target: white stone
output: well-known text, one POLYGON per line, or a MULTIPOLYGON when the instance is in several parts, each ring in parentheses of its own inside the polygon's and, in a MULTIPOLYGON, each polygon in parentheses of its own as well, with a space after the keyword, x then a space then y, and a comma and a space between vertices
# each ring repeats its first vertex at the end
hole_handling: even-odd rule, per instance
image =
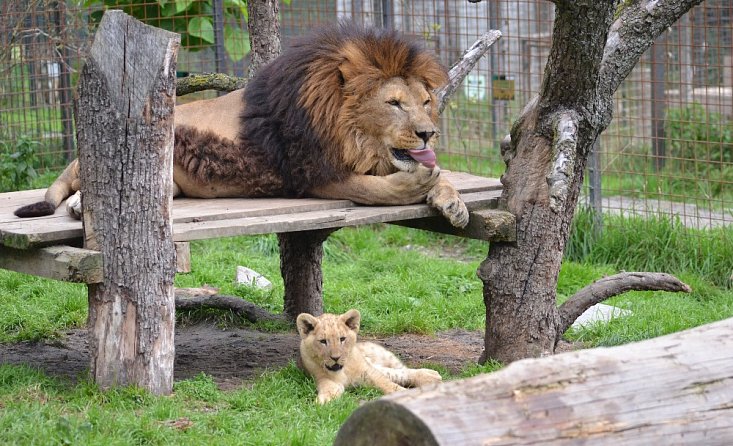
POLYGON ((261 274, 249 268, 242 266, 237 266, 236 279, 236 283, 243 285, 251 286, 266 290, 272 289, 272 283, 261 274))
POLYGON ((587 309, 572 325, 573 328, 577 328, 586 327, 599 322, 606 323, 612 319, 618 317, 626 317, 633 313, 629 310, 620 308, 604 304, 596 304, 587 309))

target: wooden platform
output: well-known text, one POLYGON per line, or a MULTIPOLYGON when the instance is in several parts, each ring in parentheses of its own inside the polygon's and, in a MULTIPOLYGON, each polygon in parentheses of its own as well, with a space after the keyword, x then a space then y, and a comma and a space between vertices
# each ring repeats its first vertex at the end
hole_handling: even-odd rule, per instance
MULTIPOLYGON (((496 210, 502 187, 498 180, 463 173, 445 172, 460 192, 472 216, 468 227, 461 230, 454 228, 435 210, 424 204, 400 206, 362 206, 346 200, 306 199, 175 199, 173 209, 173 226, 174 240, 179 242, 242 235, 248 235, 344 227, 375 223, 391 223, 490 241, 510 241, 515 239, 515 223, 512 214, 496 210)), ((64 204, 54 215, 20 220, 12 214, 16 208, 42 199, 45 189, 0 194, 0 268, 24 272, 58 279, 95 283, 99 271, 79 271, 80 264, 95 267, 100 263, 92 252, 80 249, 60 249, 59 246, 80 246, 82 239, 82 223, 66 215, 64 204)))

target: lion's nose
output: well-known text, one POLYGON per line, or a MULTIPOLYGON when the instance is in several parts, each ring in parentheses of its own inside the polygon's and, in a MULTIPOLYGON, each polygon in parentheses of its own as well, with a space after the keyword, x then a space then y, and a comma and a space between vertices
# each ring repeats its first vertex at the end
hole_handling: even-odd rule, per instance
POLYGON ((340 358, 340 356, 330 356, 330 357, 334 362, 338 362, 338 361, 340 358))
POLYGON ((428 142, 433 135, 435 135, 435 131, 416 131, 416 135, 426 143, 428 142))

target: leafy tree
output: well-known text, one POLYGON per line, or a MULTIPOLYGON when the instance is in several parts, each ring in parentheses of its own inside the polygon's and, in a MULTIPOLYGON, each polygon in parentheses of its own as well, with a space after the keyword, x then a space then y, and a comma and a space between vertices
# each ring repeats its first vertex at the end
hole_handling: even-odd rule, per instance
MULTIPOLYGON (((85 0, 84 7, 104 6, 91 14, 92 21, 98 23, 107 8, 121 9, 128 14, 151 25, 181 34, 181 44, 191 51, 195 51, 206 48, 215 43, 214 10, 213 0, 158 0, 154 2, 141 0, 85 0)), ((224 27, 223 32, 225 50, 232 61, 237 62, 241 60, 250 52, 249 35, 246 27, 241 27, 248 19, 247 0, 223 0, 224 27)), ((284 0, 284 3, 289 4, 291 0, 284 0)))

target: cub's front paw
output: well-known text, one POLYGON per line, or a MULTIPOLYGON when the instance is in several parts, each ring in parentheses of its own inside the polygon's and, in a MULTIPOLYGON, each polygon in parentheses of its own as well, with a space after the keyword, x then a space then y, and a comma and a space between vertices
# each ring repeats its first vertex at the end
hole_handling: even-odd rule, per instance
POLYGON ((81 193, 82 192, 78 191, 69 197, 66 202, 66 209, 68 214, 73 218, 80 220, 82 217, 82 212, 81 193))
POLYGON ((459 193, 455 189, 451 184, 439 183, 428 193, 427 200, 428 204, 440 211, 443 216, 447 218, 454 227, 463 228, 469 223, 469 212, 459 193))

